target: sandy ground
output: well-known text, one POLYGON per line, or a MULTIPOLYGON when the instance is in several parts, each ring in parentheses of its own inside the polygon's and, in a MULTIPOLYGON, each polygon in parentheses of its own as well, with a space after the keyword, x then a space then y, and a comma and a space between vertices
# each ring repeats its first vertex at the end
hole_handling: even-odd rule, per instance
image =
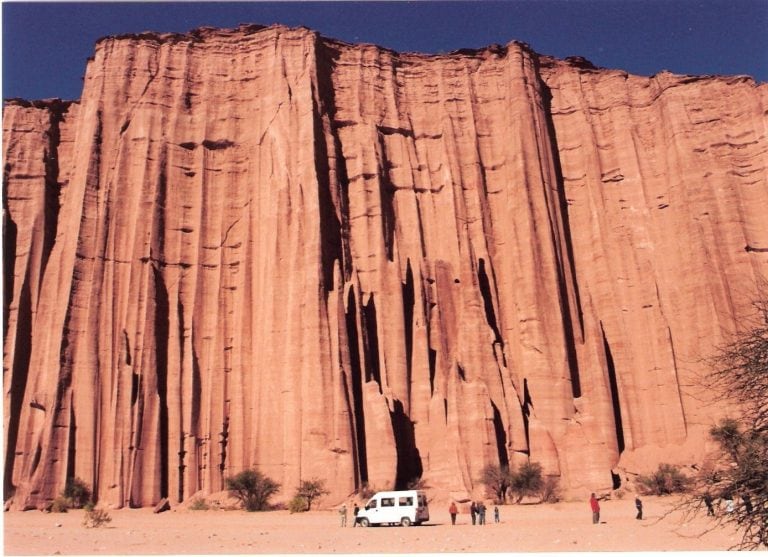
POLYGON ((710 531, 712 524, 704 515, 687 521, 677 513, 659 520, 673 503, 671 498, 644 498, 645 520, 636 521, 633 499, 602 502, 601 525, 592 525, 588 502, 564 502, 552 505, 512 505, 500 507, 501 523, 493 524, 492 506, 489 513, 491 523, 484 526, 472 526, 468 515, 460 514, 456 526, 451 526, 446 508, 430 505, 430 523, 409 527, 340 528, 338 513, 332 510, 293 514, 283 511, 257 513, 217 510, 208 511, 174 510, 154 515, 151 509, 123 509, 110 511, 112 522, 100 528, 87 528, 82 525, 84 514, 81 510, 52 514, 36 511, 4 513, 4 551, 9 555, 175 554, 244 554, 337 553, 341 554, 466 552, 475 553, 595 551, 723 551, 735 545, 739 538, 733 530, 720 528, 710 531))

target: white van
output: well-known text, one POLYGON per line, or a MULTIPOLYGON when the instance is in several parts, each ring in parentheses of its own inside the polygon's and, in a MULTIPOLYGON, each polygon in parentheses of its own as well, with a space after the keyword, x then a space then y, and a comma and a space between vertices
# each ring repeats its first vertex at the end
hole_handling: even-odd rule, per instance
POLYGON ((411 490, 391 491, 377 492, 358 513, 356 521, 364 527, 379 524, 400 524, 404 526, 416 525, 429 520, 429 513, 426 495, 423 491, 411 490))

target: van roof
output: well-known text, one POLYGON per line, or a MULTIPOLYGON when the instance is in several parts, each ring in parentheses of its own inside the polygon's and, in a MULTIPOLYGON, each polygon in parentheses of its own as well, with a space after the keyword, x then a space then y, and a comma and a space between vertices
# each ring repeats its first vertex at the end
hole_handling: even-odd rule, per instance
POLYGON ((396 491, 380 491, 375 493, 372 497, 381 496, 405 496, 417 494, 421 495, 425 495, 425 492, 421 490, 398 490, 396 491))

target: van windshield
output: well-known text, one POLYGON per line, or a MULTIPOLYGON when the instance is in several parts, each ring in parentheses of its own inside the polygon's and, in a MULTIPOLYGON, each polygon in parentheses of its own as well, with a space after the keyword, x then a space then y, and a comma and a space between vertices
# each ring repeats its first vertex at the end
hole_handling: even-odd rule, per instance
POLYGON ((377 502, 375 499, 371 499, 366 505, 365 509, 372 509, 377 507, 377 502))

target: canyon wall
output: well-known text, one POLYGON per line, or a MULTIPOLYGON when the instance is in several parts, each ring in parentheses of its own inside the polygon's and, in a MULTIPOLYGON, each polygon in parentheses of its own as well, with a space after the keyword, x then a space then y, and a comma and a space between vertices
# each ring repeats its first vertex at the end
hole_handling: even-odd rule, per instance
POLYGON ((304 28, 243 26, 235 30, 200 29, 185 35, 145 34, 101 39, 87 67, 82 98, 77 102, 8 100, 3 111, 4 201, 4 484, 13 508, 43 507, 75 476, 92 486, 100 502, 114 506, 149 506, 166 496, 173 502, 223 489, 225 478, 253 466, 281 483, 287 499, 302 479, 321 478, 332 491, 326 502, 338 501, 366 485, 383 490, 417 481, 454 496, 482 495, 481 469, 537 461, 571 493, 610 488, 663 462, 695 463, 706 447, 706 430, 728 410, 701 386, 702 358, 737 328, 768 269, 767 87, 745 77, 638 76, 595 68, 585 60, 542 57, 521 42, 430 57, 332 41, 304 28))

